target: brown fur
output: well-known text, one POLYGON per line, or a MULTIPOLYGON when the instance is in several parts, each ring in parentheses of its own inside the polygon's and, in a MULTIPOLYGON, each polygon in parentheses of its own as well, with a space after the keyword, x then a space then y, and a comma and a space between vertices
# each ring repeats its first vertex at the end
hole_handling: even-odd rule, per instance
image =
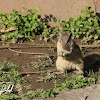
POLYGON ((78 45, 74 42, 72 38, 72 34, 70 33, 63 33, 65 34, 60 34, 58 39, 57 46, 57 54, 58 56, 56 62, 56 67, 59 71, 64 72, 66 70, 71 70, 75 69, 79 70, 79 73, 82 74, 83 72, 84 67, 82 54, 80 49, 78 45))

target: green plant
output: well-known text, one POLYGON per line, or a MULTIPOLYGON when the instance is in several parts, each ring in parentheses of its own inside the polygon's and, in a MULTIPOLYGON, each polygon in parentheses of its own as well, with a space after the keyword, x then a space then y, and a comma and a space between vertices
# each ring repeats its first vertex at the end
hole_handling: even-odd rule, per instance
POLYGON ((98 73, 94 73, 93 70, 94 69, 90 70, 88 71, 90 72, 86 72, 84 73, 88 73, 87 76, 88 77, 94 78, 96 81, 95 80, 96 84, 100 84, 100 74, 98 73))
POLYGON ((32 93, 27 94, 23 95, 31 99, 38 97, 45 98, 51 97, 55 97, 60 91, 68 89, 71 89, 84 88, 87 86, 88 86, 92 83, 96 84, 94 83, 96 83, 96 79, 91 77, 87 78, 86 78, 83 76, 67 76, 65 82, 64 82, 60 84, 55 84, 54 88, 47 90, 39 89, 36 91, 32 93))
POLYGON ((55 87, 58 91, 60 91, 68 89, 72 89, 81 88, 85 88, 85 87, 90 85, 91 83, 95 83, 96 82, 95 78, 91 78, 90 76, 90 78, 86 78, 83 76, 77 76, 73 77, 74 76, 70 77, 67 77, 66 81, 65 82, 60 84, 56 84, 55 87))
MULTIPOLYGON (((58 29, 54 29, 50 27, 49 28, 45 28, 43 32, 40 36, 40 40, 43 40, 44 39, 47 43, 49 39, 50 41, 50 38, 53 42, 52 38, 53 39, 55 36, 56 38, 59 32, 58 29)), ((55 40, 54 42, 56 42, 55 40)))
POLYGON ((37 97, 46 98, 50 97, 54 98, 57 93, 53 90, 55 89, 42 90, 44 89, 37 89, 35 92, 28 94, 23 95, 26 96, 28 98, 32 99, 37 97))
POLYGON ((52 82, 56 82, 57 76, 54 72, 50 73, 52 72, 47 72, 45 76, 46 77, 42 76, 38 77, 37 83, 38 82, 46 82, 44 83, 52 82))
POLYGON ((7 95, 2 95, 0 96, 0 100, 20 100, 21 98, 21 97, 16 95, 12 93, 8 93, 7 95))
POLYGON ((68 31, 73 32, 71 33, 77 37, 81 38, 83 43, 88 44, 90 44, 94 42, 94 43, 98 42, 98 41, 100 38, 100 29, 98 17, 96 16, 92 8, 87 6, 85 10, 84 9, 80 12, 83 13, 83 14, 77 17, 77 19, 74 18, 76 17, 70 18, 70 19, 66 21, 62 21, 60 18, 59 23, 62 27, 62 28, 61 32, 65 32, 68 31))
POLYGON ((51 63, 46 61, 47 60, 43 60, 42 62, 42 59, 40 63, 40 61, 36 62, 27 63, 26 65, 27 67, 31 67, 35 69, 42 70, 46 68, 46 67, 50 67, 51 65, 51 63))
POLYGON ((12 70, 13 69, 15 69, 16 71, 17 67, 17 66, 11 63, 0 61, 0 71, 3 71, 8 72, 12 70))
POLYGON ((0 77, 0 81, 3 82, 14 82, 16 85, 16 83, 20 78, 18 71, 16 71, 17 67, 17 66, 13 64, 8 64, 10 63, 0 61, 0 72, 1 70, 0 77))
POLYGON ((16 69, 12 69, 10 73, 8 73, 2 72, 0 75, 1 76, 0 79, 1 82, 14 82, 16 85, 16 83, 20 77, 19 76, 18 72, 16 71, 14 70, 16 69))
POLYGON ((30 12, 32 13, 29 13, 27 8, 23 7, 25 11, 26 11, 28 15, 24 16, 22 16, 22 12, 20 11, 16 11, 14 8, 10 15, 4 12, 0 14, 0 17, 2 21, 2 28, 6 28, 14 26, 17 26, 18 28, 18 29, 12 32, 8 32, 3 35, 2 34, 1 40, 6 40, 11 39, 13 43, 14 42, 17 40, 15 39, 24 38, 31 40, 31 37, 34 33, 35 32, 38 30, 38 28, 37 29, 37 30, 35 28, 38 27, 38 23, 39 22, 38 15, 35 13, 37 12, 41 9, 38 8, 34 10, 30 12))
MULTIPOLYGON (((22 84, 20 83, 24 81, 22 80, 23 78, 19 76, 18 70, 17 72, 16 69, 17 71, 17 66, 16 65, 5 62, 0 61, 0 73, 1 71, 0 76, 0 82, 9 82, 13 82, 14 86, 14 90, 10 93, 9 92, 7 93, 8 92, 3 93, 0 97, 0 100, 17 100, 21 99, 21 95, 20 97, 21 94, 18 95, 20 96, 18 96, 13 92, 18 91, 19 93, 20 89, 22 92, 21 88, 22 89, 20 84, 22 84)), ((6 87, 7 86, 5 89, 9 87, 8 86, 9 83, 6 83, 6 87)), ((2 83, 1 83, 0 89, 3 85, 2 83)))
POLYGON ((50 27, 49 26, 45 21, 40 21, 43 19, 36 13, 40 11, 40 8, 39 8, 32 10, 27 9, 29 8, 23 7, 24 11, 25 9, 26 15, 22 15, 22 12, 20 11, 16 11, 14 8, 13 11, 12 10, 11 14, 5 13, 7 12, 0 13, 0 18, 2 22, 1 23, 1 27, 3 28, 7 28, 15 26, 17 27, 17 29, 12 31, 1 33, 1 37, 0 39, 3 40, 11 40, 13 42, 17 42, 19 40, 29 40, 33 42, 35 41, 32 40, 32 36, 35 35, 40 35, 41 39, 45 39, 45 41, 49 41, 47 40, 51 38, 55 35, 56 32, 50 27), (54 35, 52 34, 51 36, 51 32, 55 33, 54 34, 54 35))
MULTIPOLYGON (((95 83, 100 83, 100 74, 95 74, 91 71, 88 75, 87 77, 81 76, 72 76, 66 75, 68 76, 63 76, 64 78, 63 82, 58 83, 60 84, 55 84, 53 88, 51 89, 46 90, 40 89, 35 90, 37 91, 32 91, 31 93, 23 94, 22 96, 21 92, 19 96, 17 96, 13 93, 9 93, 6 95, 1 95, 0 98, 2 100, 2 99, 5 100, 17 100, 22 98, 25 97, 32 99, 37 97, 40 98, 45 98, 52 97, 54 98, 60 91, 70 89, 85 88, 85 87, 90 85, 92 83, 97 84, 95 83)), ((18 92, 22 90, 22 88, 21 84, 19 84, 20 77, 17 71, 16 70, 17 67, 16 66, 12 64, 10 65, 9 63, 5 62, 0 62, 0 69, 2 73, 0 75, 0 82, 9 81, 14 82, 15 84, 16 89, 17 87, 18 92), (8 66, 10 67, 6 67, 10 69, 6 71, 7 70, 2 70, 3 67, 1 66, 8 66), (5 73, 3 72, 8 72, 6 73, 5 73), (9 72, 11 73, 7 73, 9 72)), ((51 80, 56 79, 55 74, 50 74, 49 72, 48 76, 46 73, 45 77, 46 76, 43 80, 46 82, 51 82, 51 80)), ((60 82, 62 79, 61 77, 60 82)))

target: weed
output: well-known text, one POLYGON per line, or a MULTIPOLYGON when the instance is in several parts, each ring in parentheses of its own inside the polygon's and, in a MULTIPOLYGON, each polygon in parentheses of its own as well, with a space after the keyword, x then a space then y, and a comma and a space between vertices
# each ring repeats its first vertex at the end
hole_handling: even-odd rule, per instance
MULTIPOLYGON (((38 90, 31 92, 33 93, 28 93, 21 96, 16 96, 15 94, 9 93, 10 94, 0 96, 0 99, 7 100, 11 99, 10 100, 16 99, 15 100, 19 99, 23 97, 26 97, 32 99, 38 97, 42 98, 46 98, 50 97, 54 98, 60 91, 70 89, 85 88, 85 87, 90 85, 92 83, 100 83, 100 76, 99 74, 95 75, 91 70, 90 74, 88 74, 88 77, 80 76, 68 76, 68 75, 64 77, 64 79, 62 83, 60 82, 59 84, 55 84, 53 88, 51 89, 46 90, 40 89, 36 89, 38 90)), ((16 66, 5 63, 0 62, 0 65, 8 68, 10 69, 6 71, 11 73, 4 73, 6 70, 3 71, 0 76, 0 81, 2 82, 6 81, 10 81, 15 83, 15 89, 17 89, 19 94, 22 94, 22 87, 20 83, 20 78, 18 72, 14 69, 16 69, 16 66), (8 66, 10 67, 7 67, 8 66)), ((48 75, 46 72, 45 76, 47 76, 43 78, 44 83, 45 82, 49 82, 53 81, 57 79, 57 76, 53 73, 49 73, 48 71, 48 75)), ((0 67, 1 69, 0 68, 1 72, 3 67, 0 67)), ((25 88, 29 89, 31 88, 27 87, 25 88)), ((21 81, 23 81, 22 79, 21 81)))
POLYGON ((46 77, 42 77, 42 76, 37 78, 39 79, 35 82, 41 82, 42 81, 46 83, 50 82, 54 82, 55 84, 57 77, 57 76, 54 72, 50 73, 52 72, 47 72, 45 76, 46 77))
POLYGON ((57 93, 53 90, 55 89, 49 89, 44 91, 43 89, 37 89, 36 91, 30 94, 23 95, 26 96, 31 99, 38 97, 44 98, 53 97, 54 98, 57 93))
POLYGON ((18 53, 13 54, 16 56, 20 56, 20 54, 18 53))
POLYGON ((16 95, 12 93, 7 93, 9 94, 3 95, 0 96, 0 100, 17 100, 21 99, 21 97, 16 95))
POLYGON ((98 17, 96 16, 92 8, 87 6, 86 9, 84 9, 80 12, 84 14, 81 15, 77 17, 79 18, 75 19, 75 17, 71 18, 70 19, 66 21, 62 21, 62 19, 60 19, 58 23, 62 26, 62 28, 61 32, 63 33, 65 30, 65 32, 68 31, 72 32, 72 34, 81 39, 82 39, 82 42, 86 44, 90 44, 98 42, 96 43, 100 43, 98 40, 99 40, 100 36, 100 29, 98 17))
POLYGON ((10 73, 8 73, 2 72, 0 75, 0 81, 3 82, 14 82, 16 85, 17 80, 19 79, 19 75, 17 71, 16 72, 14 68, 13 71, 12 69, 10 73))
POLYGON ((35 9, 30 11, 28 8, 24 7, 22 8, 25 10, 26 14, 27 15, 23 16, 21 11, 16 11, 14 8, 13 11, 12 10, 11 14, 9 14, 5 12, 0 13, 1 24, 2 29, 5 28, 7 28, 15 26, 18 28, 15 30, 14 30, 7 32, 1 33, 1 35, 0 39, 3 40, 9 41, 9 40, 13 42, 17 42, 19 40, 30 40, 31 42, 35 42, 32 40, 32 36, 35 35, 40 35, 41 39, 43 39, 47 42, 50 38, 53 38, 56 34, 56 30, 54 30, 50 27, 49 26, 45 21, 41 21, 41 19, 43 18, 39 17, 40 16, 36 13, 40 11, 40 8, 35 9))
POLYGON ((0 61, 0 72, 1 70, 0 77, 0 81, 3 82, 5 81, 10 82, 8 81, 16 83, 18 78, 19 78, 19 75, 17 71, 16 72, 17 66, 13 64, 8 64, 10 63, 0 61), (7 72, 8 72, 8 73, 7 74, 7 72))
POLYGON ((2 46, 5 47, 9 47, 9 43, 2 43, 2 46))
POLYGON ((52 64, 44 60, 43 61, 39 62, 41 61, 37 62, 33 62, 29 63, 28 62, 26 66, 31 67, 38 70, 42 70, 46 68, 46 67, 50 67, 51 65, 52 64))
POLYGON ((96 80, 96 84, 100 84, 100 73, 94 73, 93 70, 89 70, 89 74, 87 74, 87 77, 90 77, 95 79, 96 80))
POLYGON ((15 69, 16 71, 17 67, 17 66, 11 63, 5 62, 0 61, 0 71, 3 71, 8 72, 12 70, 13 69, 15 69))
POLYGON ((71 89, 84 88, 87 86, 88 86, 92 83, 96 83, 96 79, 95 78, 91 78, 90 76, 90 78, 86 78, 83 76, 70 76, 66 77, 66 78, 65 82, 64 82, 60 84, 55 84, 54 88, 47 90, 43 91, 45 90, 39 89, 36 91, 30 94, 26 94, 23 96, 26 96, 31 99, 38 97, 44 98, 51 97, 55 97, 60 91, 68 89, 71 89))
MULTIPOLYGON (((16 71, 17 67, 16 65, 5 62, 0 61, 0 72, 1 70, 0 77, 0 82, 13 82, 14 84, 14 88, 15 86, 18 92, 22 91, 22 88, 20 84, 23 80, 19 75, 18 71, 16 71)), ((12 93, 8 93, 5 95, 2 94, 0 97, 0 100, 17 100, 21 98, 21 97, 16 95, 13 93, 14 91, 12 93)))
POLYGON ((68 89, 72 89, 81 88, 85 88, 85 87, 90 85, 91 83, 95 83, 96 80, 93 78, 86 78, 83 76, 73 76, 75 77, 71 76, 69 78, 68 76, 64 83, 58 84, 55 85, 55 88, 60 91, 68 89))
POLYGON ((29 86, 25 86, 23 87, 27 90, 31 90, 31 87, 29 86))
POLYGON ((5 13, 7 12, 0 13, 1 25, 2 28, 7 28, 15 26, 17 26, 17 29, 9 32, 1 33, 1 37, 0 39, 3 40, 9 41, 9 40, 13 42, 17 42, 19 40, 30 40, 31 42, 35 42, 32 40, 32 36, 34 35, 38 35, 40 36, 40 40, 44 39, 46 42, 51 39, 52 40, 55 42, 53 39, 55 37, 57 37, 59 32, 63 33, 64 32, 69 31, 73 33, 73 35, 82 39, 82 42, 86 44, 99 43, 100 33, 99 21, 97 16, 95 14, 92 8, 87 6, 86 9, 84 9, 81 11, 82 15, 78 16, 76 20, 75 17, 68 19, 70 20, 64 21, 61 18, 57 23, 61 25, 62 26, 62 30, 60 32, 58 28, 53 28, 49 26, 47 22, 41 20, 43 19, 36 13, 40 11, 40 8, 35 9, 30 11, 28 8, 24 7, 22 8, 26 11, 26 15, 24 16, 23 16, 21 11, 16 11, 14 8, 13 11, 12 10, 11 14, 5 13))

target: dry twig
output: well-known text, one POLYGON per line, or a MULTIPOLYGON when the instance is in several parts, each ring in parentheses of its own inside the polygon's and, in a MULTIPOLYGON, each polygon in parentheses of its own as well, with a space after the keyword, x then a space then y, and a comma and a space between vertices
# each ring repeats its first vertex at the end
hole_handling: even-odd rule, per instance
POLYGON ((48 54, 44 53, 36 53, 26 52, 16 51, 10 48, 7 48, 11 51, 17 53, 27 54, 40 55, 45 55, 49 58, 51 65, 52 63, 52 61, 48 54))
POLYGON ((18 26, 14 26, 12 27, 11 27, 0 30, 1 34, 2 33, 8 32, 19 29, 16 27, 18 26))

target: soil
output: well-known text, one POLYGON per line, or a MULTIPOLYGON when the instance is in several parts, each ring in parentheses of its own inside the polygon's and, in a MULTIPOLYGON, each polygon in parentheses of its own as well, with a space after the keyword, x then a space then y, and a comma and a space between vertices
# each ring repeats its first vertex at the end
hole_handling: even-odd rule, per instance
MULTIPOLYGON (((38 89, 39 88, 44 89, 44 90, 52 88, 54 85, 54 83, 52 82, 47 83, 41 82, 36 82, 38 77, 43 76, 39 73, 37 72, 42 71, 46 71, 54 69, 56 69, 55 64, 56 58, 56 54, 57 56, 56 51, 55 44, 53 42, 49 42, 47 45, 44 41, 38 42, 38 38, 37 37, 35 44, 36 45, 29 43, 17 43, 13 44, 15 43, 0 42, 0 60, 10 62, 8 63, 13 63, 17 65, 18 65, 18 69, 17 69, 19 73, 24 73, 28 72, 28 73, 32 72, 36 72, 37 73, 27 74, 26 74, 21 75, 25 78, 26 82, 27 83, 23 84, 23 93, 27 93, 30 90, 34 91, 38 89), (44 68, 43 70, 35 69, 31 68, 33 67, 28 67, 27 64, 31 64, 33 62, 37 62, 37 60, 40 64, 42 62, 37 58, 42 57, 47 57, 46 55, 34 54, 28 54, 31 53, 45 53, 49 56, 52 61, 53 59, 53 63, 52 66, 44 68), (30 89, 25 89, 28 88, 30 89), (16 52, 17 50, 17 54, 16 52), (22 53, 19 53, 20 52, 22 53)), ((93 65, 93 67, 97 67, 94 69, 97 69, 93 71, 98 72, 98 68, 99 66, 100 68, 100 49, 98 48, 83 48, 83 53, 85 54, 84 59, 85 57, 85 64, 88 68, 92 66, 91 65, 93 65)), ((73 73, 75 72, 71 72, 69 73, 73 73)), ((58 100, 57 98, 56 100, 58 100)), ((63 98, 62 100, 64 100, 63 98)))
MULTIPOLYGON (((92 6, 97 14, 99 15, 100 11, 99 3, 100 1, 98 0, 94 0, 96 1, 95 6, 96 4, 96 9, 94 6, 93 1, 89 0, 68 0, 60 0, 59 2, 55 0, 50 1, 44 0, 41 1, 37 0, 34 1, 30 0, 30 2, 27 1, 29 0, 21 0, 23 1, 17 0, 9 0, 9 2, 6 0, 5 2, 2 0, 1 0, 0 7, 0 12, 11 12, 13 8, 17 10, 21 10, 23 11, 22 7, 25 6, 30 9, 33 9, 38 7, 42 8, 42 12, 39 13, 43 16, 46 15, 50 16, 51 14, 56 19, 63 18, 61 19, 65 20, 73 16, 75 16, 79 15, 81 10, 87 5, 88 5, 92 6), (67 3, 67 7, 66 5, 67 3), (61 6, 58 6, 59 5, 61 6)), ((33 53, 47 53, 50 57, 54 59, 54 62, 52 67, 48 67, 43 70, 55 69, 56 51, 56 49, 51 47, 47 48, 41 47, 34 47, 33 44, 14 44, 10 43, 0 42, 0 60, 10 62, 8 63, 13 63, 17 65, 18 65, 18 72, 39 72, 39 70, 34 69, 31 67, 27 67, 26 64, 29 63, 38 61, 38 57, 41 56, 46 56, 44 55, 38 55, 22 53, 17 53, 12 51, 8 49, 9 47, 13 50, 24 52, 33 53)), ((92 97, 94 93, 96 92, 100 93, 100 91, 98 91, 97 88, 100 90, 100 86, 94 87, 97 85, 94 85, 90 92, 86 87, 86 91, 81 91, 80 93, 80 90, 84 90, 83 89, 67 91, 62 91, 55 100, 93 100, 97 100, 92 97), (79 94, 84 94, 84 92, 88 92, 90 93, 92 91, 96 91, 93 93, 91 94, 92 99, 81 98, 77 99, 77 95, 76 97, 72 95, 70 96, 70 93, 81 96, 81 95, 79 94), (70 97, 68 98, 69 95, 70 97), (78 94, 75 94, 76 93, 78 94), (67 96, 67 99, 66 98, 67 96)), ((34 90, 34 91, 39 88, 47 89, 52 88, 54 84, 52 82, 50 83, 46 83, 42 82, 38 83, 36 81, 38 76, 39 78, 40 74, 26 74, 22 76, 25 78, 26 82, 24 86, 23 87, 23 93, 29 92, 28 91, 26 88, 25 90, 25 86, 30 86, 31 88, 30 90, 34 90)), ((100 62, 100 48, 83 48, 83 49, 85 56, 85 66, 86 64, 88 68, 93 65, 95 67, 100 67, 100 63, 97 62, 100 62), (87 55, 91 54, 90 55, 90 56, 87 55)), ((36 45, 37 44, 41 44, 45 45, 45 42, 38 42, 39 38, 35 38, 36 45)), ((54 43, 50 42, 49 41, 50 45, 53 44, 54 46, 54 43)), ((98 70, 95 70, 95 72, 98 72, 98 70)), ((52 25, 52 20, 50 24, 52 25)), ((47 100, 51 100, 51 97, 50 99, 47 100)), ((90 97, 89 94, 88 96, 90 97)), ((22 99, 25 100, 27 99, 22 99)), ((35 99, 38 100, 40 99, 35 99)), ((99 97, 100 99, 100 96, 99 97)))
MULTIPOLYGON (((27 64, 31 64, 33 62, 37 62, 41 63, 42 62, 37 59, 40 57, 48 57, 44 54, 45 53, 50 57, 55 57, 56 55, 56 50, 55 52, 54 48, 50 47, 50 46, 45 48, 43 47, 34 47, 33 44, 26 43, 22 44, 16 44, 10 43, 0 42, 0 59, 1 61, 5 61, 7 62, 16 64, 18 67, 18 72, 23 73, 30 72, 28 73, 32 72, 36 72, 36 73, 40 71, 36 69, 34 69, 31 67, 27 67, 27 64), (34 54, 28 54, 30 53, 43 53, 43 54, 44 55, 36 54, 38 55, 34 54), (21 51, 23 53, 17 53, 10 50, 13 50, 19 52, 21 51), (9 47, 10 49, 7 48, 9 47), (24 53, 25 52, 27 53, 24 53)), ((31 90, 35 90, 34 91, 39 88, 43 89, 42 88, 45 90, 45 89, 49 89, 53 87, 54 83, 47 83, 49 84, 42 82, 36 82, 37 78, 38 77, 41 75, 37 74, 25 74, 22 76, 26 78, 25 79, 27 83, 25 83, 25 86, 31 86, 31 90)), ((46 72, 45 70, 49 70, 54 69, 56 68, 53 66, 49 67, 51 68, 45 68, 44 72, 45 71, 46 72)), ((23 93, 26 93, 27 91, 27 89, 26 91, 23 87, 23 93)), ((55 63, 52 64, 55 65, 55 63)), ((40 42, 39 44, 41 44, 40 42)))

